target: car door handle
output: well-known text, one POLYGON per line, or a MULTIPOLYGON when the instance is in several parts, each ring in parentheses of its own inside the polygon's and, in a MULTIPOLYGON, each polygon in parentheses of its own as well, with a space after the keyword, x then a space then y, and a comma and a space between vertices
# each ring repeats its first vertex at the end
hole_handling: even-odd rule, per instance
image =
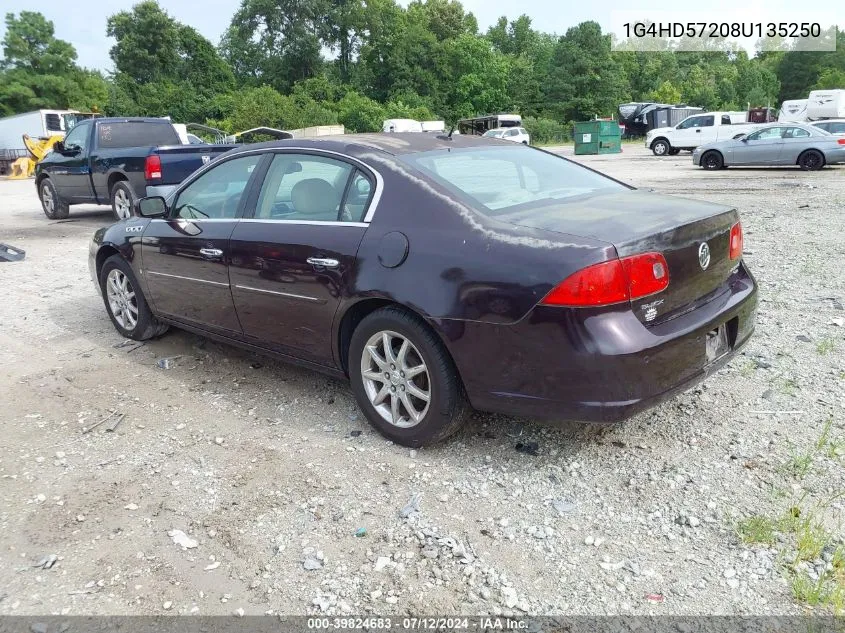
POLYGON ((338 267, 340 262, 335 259, 327 258, 309 257, 306 261, 310 264, 314 266, 329 268, 334 268, 338 267))
POLYGON ((701 130, 700 129, 696 129, 696 133, 701 133, 701 130))
POLYGON ((217 258, 222 257, 223 251, 219 249, 213 248, 201 248, 199 251, 202 256, 206 258, 217 258))

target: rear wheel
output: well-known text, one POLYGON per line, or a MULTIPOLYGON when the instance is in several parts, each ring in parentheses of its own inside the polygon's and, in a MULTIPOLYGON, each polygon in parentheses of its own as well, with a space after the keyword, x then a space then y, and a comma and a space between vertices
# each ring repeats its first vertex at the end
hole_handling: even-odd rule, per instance
POLYGON ((61 200, 53 183, 47 177, 39 184, 39 196, 45 216, 52 220, 68 218, 69 214, 69 205, 61 200))
POLYGON ((465 417, 467 406, 461 382, 453 362, 442 344, 431 330, 415 316, 398 307, 387 307, 376 311, 364 318, 353 333, 349 351, 349 373, 355 398, 370 422, 381 434, 401 445, 415 447, 436 443, 457 432, 465 417))
POLYGON ((724 165, 723 159, 720 153, 715 151, 709 151, 702 156, 700 164, 705 170, 715 170, 722 169, 724 165))
POLYGON ((138 340, 146 340, 163 334, 169 327, 159 322, 151 312, 131 268, 125 260, 118 255, 113 255, 105 261, 100 272, 100 286, 106 309, 113 324, 120 334, 127 338, 138 340))
POLYGON ((798 157, 798 165, 804 170, 816 170, 820 169, 824 166, 825 162, 824 156, 816 150, 807 150, 798 157))
POLYGON ((118 181, 113 185, 110 196, 113 213, 116 220, 122 220, 131 217, 134 213, 135 196, 131 187, 127 181, 118 181))
POLYGON ((658 139, 652 144, 651 148, 655 156, 664 156, 670 151, 671 147, 667 141, 663 139, 658 139))

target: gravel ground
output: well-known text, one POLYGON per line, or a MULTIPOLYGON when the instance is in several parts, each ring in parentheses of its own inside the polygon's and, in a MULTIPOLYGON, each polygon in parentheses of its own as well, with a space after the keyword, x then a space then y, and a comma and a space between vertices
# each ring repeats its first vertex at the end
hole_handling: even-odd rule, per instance
POLYGON ((637 145, 625 146, 624 154, 576 159, 642 188, 739 206, 745 228, 746 259, 761 284, 758 330, 745 352, 707 382, 617 427, 551 424, 476 413, 463 433, 444 445, 415 452, 390 444, 369 428, 345 384, 178 331, 143 346, 122 346, 87 275, 87 244, 94 229, 111 221, 107 209, 75 206, 68 221, 52 222, 43 217, 31 182, 0 181, 0 240, 27 249, 25 262, 0 264, 0 398, 4 436, 0 456, 0 614, 443 614, 790 614, 804 611, 790 587, 795 574, 821 574, 831 552, 795 567, 787 564, 795 547, 788 535, 777 532, 770 545, 742 544, 737 522, 752 515, 778 516, 792 506, 816 509, 834 541, 838 537, 843 479, 845 380, 845 290, 843 226, 845 168, 806 173, 790 169, 702 171, 693 167, 688 154, 658 159, 637 145), (113 411, 125 415, 114 430, 91 426, 113 411), (537 456, 514 450, 529 441, 539 444, 537 456), (157 368, 157 359, 176 356, 169 370, 157 368))

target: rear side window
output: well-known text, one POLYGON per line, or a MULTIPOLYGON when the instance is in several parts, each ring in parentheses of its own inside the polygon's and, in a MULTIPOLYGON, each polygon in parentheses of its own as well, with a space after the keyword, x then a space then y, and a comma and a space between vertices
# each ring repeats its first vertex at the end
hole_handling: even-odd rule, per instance
POLYGON ((540 208, 553 205, 564 199, 597 193, 627 190, 625 186, 598 173, 554 155, 516 145, 512 147, 496 147, 427 152, 402 156, 403 160, 420 169, 445 187, 471 203, 483 214, 494 217, 518 209, 540 208))
POLYGON ((97 134, 99 147, 108 149, 115 148, 138 147, 166 145, 181 145, 180 139, 171 124, 164 122, 160 123, 137 121, 98 124, 97 134))

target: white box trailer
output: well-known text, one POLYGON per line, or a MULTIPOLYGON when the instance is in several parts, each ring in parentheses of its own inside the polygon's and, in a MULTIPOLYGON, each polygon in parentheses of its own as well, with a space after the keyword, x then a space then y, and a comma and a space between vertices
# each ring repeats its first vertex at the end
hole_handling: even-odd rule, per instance
POLYGON ((62 115, 78 112, 74 110, 50 110, 44 109, 10 116, 0 119, 0 150, 6 150, 25 149, 21 135, 26 134, 34 138, 48 137, 54 135, 62 135, 66 134, 65 123, 62 115))
POLYGON ((833 89, 831 90, 816 90, 809 93, 806 110, 808 119, 813 120, 836 118, 845 118, 845 89, 833 89))
POLYGON ((807 120, 807 111, 808 99, 802 99, 800 100, 787 100, 782 103, 778 117, 778 122, 802 122, 807 120))

